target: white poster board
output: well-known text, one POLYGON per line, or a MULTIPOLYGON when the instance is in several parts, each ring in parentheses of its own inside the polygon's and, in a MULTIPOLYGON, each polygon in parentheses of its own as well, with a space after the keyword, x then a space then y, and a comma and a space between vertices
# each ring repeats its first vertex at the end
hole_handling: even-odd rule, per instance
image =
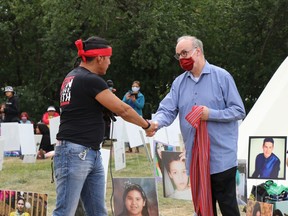
POLYGON ((35 134, 34 137, 36 147, 36 151, 38 151, 41 143, 42 137, 44 135, 40 134, 35 134))
POLYGON ((102 160, 103 165, 105 174, 105 193, 106 195, 107 181, 108 169, 110 154, 110 150, 104 149, 102 148, 100 149, 102 160))
POLYGON ((126 167, 126 162, 125 149, 125 145, 123 140, 118 140, 115 142, 113 142, 114 155, 115 171, 121 170, 122 169, 126 167))
POLYGON ((3 137, 0 136, 0 171, 1 171, 3 166, 4 152, 4 141, 3 137))
POLYGON ((51 144, 56 144, 57 141, 56 136, 59 130, 60 122, 60 116, 52 118, 49 120, 50 134, 50 138, 51 144))
POLYGON ((36 148, 34 134, 33 124, 18 124, 19 130, 19 134, 21 150, 21 154, 23 155, 36 154, 36 148))
POLYGON ((176 118, 171 125, 166 128, 166 130, 168 141, 167 143, 170 145, 176 146, 180 146, 180 141, 181 143, 180 137, 181 133, 180 129, 179 116, 178 114, 176 118))
MULTIPOLYGON (((183 145, 183 143, 182 136, 180 128, 179 115, 177 115, 177 116, 173 122, 172 123, 172 124, 166 127, 163 127, 157 131, 157 132, 153 137, 154 140, 160 141, 167 144, 175 146, 179 146, 183 145)), ((152 114, 152 120, 153 118, 155 114, 152 114)), ((153 144, 151 143, 150 143, 151 145, 153 144)))
POLYGON ((19 130, 18 123, 14 123, 14 122, 12 123, 1 123, 1 136, 4 138, 5 142, 4 147, 4 151, 15 151, 20 150, 20 145, 19 130))
POLYGON ((127 134, 129 143, 131 148, 143 145, 144 144, 141 138, 139 131, 143 130, 144 131, 142 128, 136 125, 125 121, 125 125, 126 133, 127 134))
POLYGON ((162 129, 157 130, 157 131, 153 137, 153 141, 154 140, 160 141, 164 143, 168 143, 169 142, 168 139, 167 132, 167 128, 165 127, 160 128, 162 129))
POLYGON ((125 121, 120 117, 116 116, 116 121, 112 123, 110 132, 110 136, 112 139, 121 140, 125 140, 123 141, 128 142, 128 138, 125 127, 125 121))

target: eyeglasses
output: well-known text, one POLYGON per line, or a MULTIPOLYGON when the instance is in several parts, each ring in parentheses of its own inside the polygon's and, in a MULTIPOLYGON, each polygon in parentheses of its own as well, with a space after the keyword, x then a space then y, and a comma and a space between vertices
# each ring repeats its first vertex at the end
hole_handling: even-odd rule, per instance
POLYGON ((189 52, 196 49, 198 47, 195 47, 190 50, 183 50, 179 53, 176 53, 174 56, 176 60, 179 60, 180 56, 184 58, 186 58, 189 52))

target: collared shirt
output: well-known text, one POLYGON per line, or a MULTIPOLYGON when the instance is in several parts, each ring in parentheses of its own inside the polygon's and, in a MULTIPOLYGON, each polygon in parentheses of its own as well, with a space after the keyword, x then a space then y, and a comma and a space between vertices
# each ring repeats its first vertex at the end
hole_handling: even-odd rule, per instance
POLYGON ((258 178, 256 177, 265 178, 278 178, 278 176, 280 168, 280 161, 278 157, 273 153, 267 158, 265 158, 263 153, 261 153, 257 155, 255 165, 255 170, 251 177, 253 177, 258 178))
POLYGON ((235 83, 231 75, 225 70, 219 67, 210 64, 206 61, 200 77, 198 80, 193 79, 193 75, 187 71, 178 76, 174 81, 169 92, 161 102, 157 111, 152 120, 159 122, 159 128, 170 125, 179 113, 180 128, 185 145, 186 153, 186 167, 188 175, 190 169, 192 150, 194 141, 195 129, 185 120, 185 116, 191 111, 194 105, 205 106, 209 107, 209 118, 207 121, 207 125, 210 142, 210 173, 213 174, 222 172, 231 168, 237 166, 237 152, 238 130, 238 120, 245 118, 245 109, 241 98, 239 94, 235 83))

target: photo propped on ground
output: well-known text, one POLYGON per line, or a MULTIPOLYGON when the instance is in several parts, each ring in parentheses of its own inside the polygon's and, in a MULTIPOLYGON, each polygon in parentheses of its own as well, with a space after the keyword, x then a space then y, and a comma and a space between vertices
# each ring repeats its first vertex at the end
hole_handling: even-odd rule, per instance
POLYGON ((47 194, 43 194, 31 192, 16 191, 14 190, 0 189, 0 215, 3 216, 10 216, 11 213, 15 213, 11 215, 20 215, 19 212, 23 213, 25 212, 29 214, 31 216, 46 216, 47 214, 47 209, 48 201, 47 203, 48 196, 47 194))

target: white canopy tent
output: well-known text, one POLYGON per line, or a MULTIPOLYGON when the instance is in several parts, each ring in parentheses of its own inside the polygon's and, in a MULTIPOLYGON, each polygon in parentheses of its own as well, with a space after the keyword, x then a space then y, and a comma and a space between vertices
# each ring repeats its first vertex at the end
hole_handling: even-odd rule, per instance
MULTIPOLYGON (((287 57, 279 67, 272 77, 256 102, 249 113, 239 127, 238 150, 238 159, 244 159, 248 162, 248 151, 249 137, 254 136, 283 136, 287 137, 288 133, 288 57, 287 57)), ((251 191, 252 185, 256 185, 261 183, 266 180, 248 179, 247 184, 247 195, 249 196, 251 191)), ((283 184, 287 185, 287 181, 277 180, 277 184, 283 184)), ((287 171, 286 173, 286 180, 287 178, 287 171)), ((287 169, 286 165, 285 167, 286 171, 287 169)))

